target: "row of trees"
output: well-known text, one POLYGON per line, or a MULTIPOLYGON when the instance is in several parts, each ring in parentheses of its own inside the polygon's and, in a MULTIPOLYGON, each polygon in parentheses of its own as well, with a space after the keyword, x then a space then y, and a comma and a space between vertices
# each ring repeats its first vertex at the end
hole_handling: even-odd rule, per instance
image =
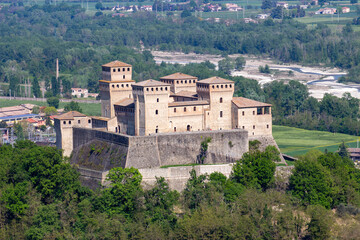
POLYGON ((300 238, 322 239, 335 238, 350 239, 359 232, 360 221, 358 217, 360 202, 360 171, 347 159, 331 153, 310 152, 297 162, 288 186, 283 184, 284 179, 274 176, 278 152, 274 147, 269 147, 263 152, 253 149, 234 165, 233 170, 229 178, 220 173, 213 173, 209 175, 197 175, 193 169, 183 192, 171 191, 164 178, 159 178, 153 188, 145 190, 141 186, 142 177, 137 169, 114 168, 109 172, 108 179, 111 183, 109 187, 93 191, 80 185, 78 172, 62 159, 61 152, 51 147, 40 147, 28 141, 18 141, 15 146, 0 146, 0 227, 0 239, 45 239, 54 238, 77 239, 132 239, 136 238, 147 239, 217 239, 221 238, 234 239, 285 239, 300 238), (341 226, 336 224, 334 219, 342 217, 341 226), (352 225, 346 225, 348 216, 352 216, 352 225), (337 207, 337 215, 333 214, 329 209, 337 207))
MULTIPOLYGON (((204 53, 229 54, 229 53, 262 54, 287 62, 316 63, 323 63, 349 69, 355 69, 359 61, 358 43, 352 40, 359 34, 353 31, 346 34, 335 34, 325 25, 318 24, 316 28, 306 29, 306 25, 290 20, 275 22, 270 19, 258 24, 248 24, 240 22, 228 26, 222 23, 216 24, 190 17, 175 20, 170 16, 160 19, 156 18, 153 13, 137 13, 125 18, 118 18, 105 15, 99 16, 89 16, 78 6, 68 6, 64 4, 25 7, 21 6, 4 7, 0 13, 0 56, 2 60, 0 64, 0 82, 9 83, 4 93, 9 94, 8 88, 18 96, 22 92, 20 85, 25 83, 29 78, 34 87, 33 92, 34 96, 41 96, 37 82, 45 82, 48 89, 55 73, 55 59, 59 58, 61 75, 64 84, 75 87, 88 87, 91 92, 98 91, 97 81, 100 77, 100 66, 117 58, 134 65, 134 80, 143 80, 150 76, 157 75, 158 69, 149 52, 139 53, 132 49, 140 46, 140 41, 147 48, 155 48, 163 50, 204 53)), ((223 72, 227 72, 228 64, 224 64, 223 72)))

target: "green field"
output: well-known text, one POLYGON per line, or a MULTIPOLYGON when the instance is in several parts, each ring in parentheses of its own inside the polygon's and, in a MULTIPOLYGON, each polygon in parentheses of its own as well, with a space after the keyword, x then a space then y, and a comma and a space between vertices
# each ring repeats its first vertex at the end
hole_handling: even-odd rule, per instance
MULTIPOLYGON (((100 116, 101 114, 101 104, 97 103, 79 103, 79 104, 82 109, 84 114, 91 116, 100 116)), ((4 107, 15 106, 26 103, 29 103, 34 104, 40 106, 47 106, 47 103, 45 102, 36 101, 24 100, 10 100, 0 99, 0 107, 4 107)), ((69 103, 60 102, 59 108, 64 108, 65 105, 69 103)))
POLYGON ((343 140, 350 147, 356 147, 358 138, 360 137, 337 133, 333 133, 321 131, 313 131, 290 127, 280 126, 273 126, 273 135, 282 153, 284 153, 293 156, 298 156, 304 154, 310 150, 314 149, 318 149, 324 152, 326 148, 328 152, 333 152, 337 150, 339 145, 343 140))

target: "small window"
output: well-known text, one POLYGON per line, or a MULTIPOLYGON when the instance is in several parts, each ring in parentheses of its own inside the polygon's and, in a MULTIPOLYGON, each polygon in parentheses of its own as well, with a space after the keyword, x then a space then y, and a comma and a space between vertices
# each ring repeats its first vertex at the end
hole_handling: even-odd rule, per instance
POLYGON ((156 88, 156 91, 158 91, 158 88, 156 88))
POLYGON ((229 85, 225 85, 225 88, 229 87, 227 86, 229 85))
POLYGON ((112 85, 112 88, 116 87, 114 86, 116 85, 112 85))
POLYGON ((71 124, 71 121, 69 121, 69 124, 71 124))
POLYGON ((151 88, 151 91, 154 91, 154 88, 151 88))
POLYGON ((80 120, 78 120, 78 124, 80 124, 80 120))
POLYGON ((213 90, 215 87, 213 84, 212 86, 213 90))
POLYGON ((218 88, 219 88, 219 85, 215 86, 218 88))
POLYGON ((129 87, 129 84, 126 84, 126 87, 129 87))
POLYGON ((220 116, 222 119, 223 115, 223 111, 220 111, 220 116))
POLYGON ((89 118, 88 123, 91 123, 91 120, 89 118))
POLYGON ((221 104, 223 102, 223 98, 221 96, 220 101, 221 104))
POLYGON ((66 121, 63 121, 63 124, 66 124, 66 121))
POLYGON ((174 108, 174 112, 176 112, 176 108, 174 108))
POLYGON ((159 98, 157 98, 157 102, 159 102, 159 98))
POLYGON ((269 125, 267 125, 267 129, 269 129, 269 125))
POLYGON ((243 112, 242 110, 242 116, 246 115, 245 114, 244 110, 243 112))
POLYGON ((181 80, 181 83, 183 83, 183 80, 181 80))
POLYGON ((179 81, 176 81, 177 84, 179 84, 179 81))
POLYGON ((157 111, 156 109, 155 114, 158 115, 158 110, 157 111))
POLYGON ((117 84, 117 88, 119 88, 119 84, 117 84))
POLYGON ((193 107, 193 111, 196 111, 196 107, 193 107))
POLYGON ((221 88, 223 88, 223 85, 221 85, 221 88))
POLYGON ((186 112, 186 107, 184 107, 184 112, 186 112))
POLYGON ((118 68, 118 72, 120 72, 120 68, 118 68))
POLYGON ((253 111, 253 115, 255 115, 255 111, 253 111))
POLYGON ((187 80, 185 80, 185 85, 187 82, 187 80))
POLYGON ((232 85, 230 83, 229 87, 232 88, 232 85))
POLYGON ((167 87, 165 87, 166 92, 167 91, 167 87))
POLYGON ((127 68, 127 71, 130 71, 130 68, 127 68))
POLYGON ((262 115, 262 108, 257 108, 257 115, 262 115))
POLYGON ((163 91, 163 88, 161 86, 160 90, 163 91))
POLYGON ((149 88, 146 88, 146 91, 149 91, 149 88))
POLYGON ((176 127, 174 127, 174 132, 176 132, 176 127))
POLYGON ((123 75, 123 79, 125 79, 125 75, 123 75))
POLYGON ((253 129, 255 129, 255 125, 253 125, 253 129))
POLYGON ((242 126, 242 129, 245 129, 245 126, 242 126))
POLYGON ((195 80, 193 80, 193 83, 195 83, 195 80))
POLYGON ((113 69, 113 72, 116 72, 116 69, 113 69))

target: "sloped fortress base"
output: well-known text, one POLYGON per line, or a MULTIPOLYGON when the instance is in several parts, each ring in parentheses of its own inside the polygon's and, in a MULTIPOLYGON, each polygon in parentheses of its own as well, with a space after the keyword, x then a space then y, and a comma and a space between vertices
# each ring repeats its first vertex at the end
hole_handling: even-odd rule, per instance
POLYGON ((201 153, 201 143, 210 139, 203 164, 215 164, 217 165, 206 165, 194 167, 201 173, 205 172, 209 174, 216 171, 229 175, 231 168, 228 164, 233 163, 241 158, 244 153, 248 151, 249 145, 249 140, 259 140, 261 144, 260 148, 263 149, 269 145, 277 145, 272 136, 261 136, 249 138, 247 131, 238 129, 217 131, 205 131, 159 134, 147 136, 131 136, 91 129, 83 128, 73 128, 73 152, 70 159, 71 163, 77 167, 80 173, 83 184, 91 188, 95 188, 105 183, 107 172, 114 167, 136 167, 144 176, 143 182, 144 186, 154 184, 156 176, 162 176, 169 180, 172 189, 181 190, 186 182, 192 167, 181 167, 165 169, 161 168, 162 166, 190 164, 199 162, 199 156, 201 153), (217 164, 225 164, 221 166, 217 164))
POLYGON ((147 136, 131 136, 96 130, 83 128, 73 128, 73 153, 71 157, 71 163, 80 167, 100 171, 107 171, 114 167, 122 166, 120 167, 153 168, 168 165, 180 165, 184 164, 197 163, 201 152, 201 143, 207 140, 208 138, 209 142, 203 164, 226 163, 231 163, 241 158, 244 153, 248 151, 248 135, 246 131, 240 130, 204 131, 176 133, 158 134, 147 136))

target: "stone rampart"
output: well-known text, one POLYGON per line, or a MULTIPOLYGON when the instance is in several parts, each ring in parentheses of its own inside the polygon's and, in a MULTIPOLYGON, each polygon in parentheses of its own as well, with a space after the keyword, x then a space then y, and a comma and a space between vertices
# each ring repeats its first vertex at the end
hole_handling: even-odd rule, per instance
POLYGON ((134 167, 139 169, 160 167, 167 165, 180 165, 184 164, 197 163, 201 149, 201 143, 208 138, 210 139, 203 164, 231 163, 241 158, 244 153, 248 151, 248 139, 247 132, 242 130, 208 131, 191 132, 183 133, 175 133, 159 134, 147 136, 130 136, 98 130, 82 128, 74 128, 73 133, 73 153, 70 161, 80 167, 90 168, 94 170, 108 170, 116 165, 124 167, 134 167), (123 156, 114 157, 114 151, 123 156), (122 158, 119 161, 118 157, 122 158), (115 164, 106 163, 111 162, 115 164))

